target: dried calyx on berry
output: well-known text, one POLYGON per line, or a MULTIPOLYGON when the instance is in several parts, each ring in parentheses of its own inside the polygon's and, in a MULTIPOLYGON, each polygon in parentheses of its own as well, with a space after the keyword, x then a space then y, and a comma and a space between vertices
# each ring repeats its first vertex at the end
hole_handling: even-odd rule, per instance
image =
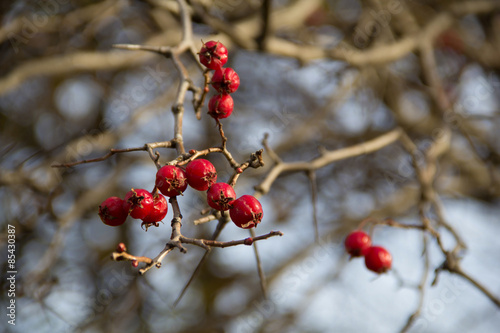
POLYGON ((199 59, 201 63, 205 66, 210 69, 217 70, 221 68, 227 62, 228 58, 228 52, 226 47, 222 43, 214 41, 210 41, 205 43, 204 43, 199 53, 199 59))
POLYGON ((123 207, 128 213, 132 217, 138 219, 142 219, 146 217, 151 211, 153 207, 153 198, 150 192, 146 190, 142 189, 131 189, 126 195, 124 200, 123 207))
POLYGON ((210 207, 217 210, 221 211, 225 211, 230 209, 232 202, 236 199, 236 195, 233 187, 226 183, 217 183, 211 186, 207 192, 207 201, 210 207))
POLYGON ((156 187, 166 196, 171 197, 175 196, 180 195, 185 191, 188 185, 186 175, 184 171, 180 168, 176 166, 170 165, 166 165, 159 169, 156 175, 156 187))
POLYGON ((237 73, 233 69, 228 67, 229 68, 223 68, 216 70, 212 77, 212 85, 216 90, 222 94, 229 94, 235 92, 238 88, 240 84, 240 79, 237 73))
POLYGON ((217 173, 215 168, 213 164, 209 161, 205 159, 197 159, 188 163, 186 167, 186 171, 187 181, 190 186, 195 189, 201 191, 206 191, 216 182, 217 178, 217 173))
POLYGON ((231 203, 229 211, 231 219, 237 226, 244 229, 248 229, 257 226, 261 221, 263 216, 263 212, 262 207, 259 201, 254 197, 250 195, 244 195, 239 198, 231 203))

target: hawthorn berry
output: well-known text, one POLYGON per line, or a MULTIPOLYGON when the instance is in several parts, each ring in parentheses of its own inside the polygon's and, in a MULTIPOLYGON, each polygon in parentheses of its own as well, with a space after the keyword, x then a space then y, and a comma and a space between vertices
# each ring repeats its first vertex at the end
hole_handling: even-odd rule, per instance
POLYGON ((168 205, 167 201, 164 196, 158 193, 153 197, 153 207, 149 214, 144 218, 142 219, 144 225, 145 223, 147 228, 150 224, 155 224, 155 225, 165 217, 168 211, 168 205))
POLYGON ((228 60, 228 51, 226 47, 222 43, 214 41, 205 42, 199 53, 199 59, 201 63, 205 66, 210 69, 217 70, 221 68, 228 60))
POLYGON ((142 219, 146 217, 150 213, 153 208, 153 198, 152 194, 148 191, 143 189, 131 189, 126 195, 123 203, 123 207, 128 214, 132 217, 138 219, 142 219))
POLYGON ((208 104, 208 110, 209 108, 208 114, 215 119, 222 119, 226 118, 230 116, 233 110, 234 106, 234 102, 232 97, 228 94, 218 94, 211 97, 208 104))
POLYGON ((387 271, 391 268, 392 261, 392 257, 390 253, 384 248, 380 246, 373 246, 369 247, 365 254, 365 264, 368 269, 378 274, 383 273, 387 271))
POLYGON ((220 182, 221 183, 216 183, 209 188, 207 192, 207 202, 209 206, 217 210, 221 211, 225 211, 229 209, 232 203, 236 198, 236 195, 233 187, 226 183, 220 182))
POLYGON ((235 92, 238 88, 240 84, 240 79, 237 73, 233 69, 228 67, 229 68, 222 68, 215 71, 212 77, 212 85, 216 90, 222 94, 229 94, 235 92))
POLYGON ((166 165, 159 169, 156 175, 156 187, 166 196, 171 197, 175 196, 180 195, 186 190, 188 184, 187 181, 186 174, 183 170, 178 167, 171 165, 166 165))
POLYGON ((244 195, 239 198, 231 203, 231 206, 229 211, 231 219, 237 226, 244 229, 248 229, 257 226, 261 221, 263 216, 263 212, 262 207, 259 201, 254 197, 250 195, 244 195))
POLYGON ((361 230, 357 230, 350 233, 346 238, 344 243, 346 251, 353 257, 358 257, 363 256, 371 245, 371 237, 361 230))
POLYGON ((99 207, 99 211, 98 213, 103 223, 110 226, 117 226, 122 225, 125 221, 127 217, 127 210, 123 206, 124 202, 121 198, 115 197, 109 197, 101 203, 99 207))
POLYGON ((201 191, 205 191, 216 182, 217 178, 217 173, 215 168, 213 164, 209 161, 205 159, 197 159, 188 163, 186 167, 186 173, 188 185, 197 190, 201 191))

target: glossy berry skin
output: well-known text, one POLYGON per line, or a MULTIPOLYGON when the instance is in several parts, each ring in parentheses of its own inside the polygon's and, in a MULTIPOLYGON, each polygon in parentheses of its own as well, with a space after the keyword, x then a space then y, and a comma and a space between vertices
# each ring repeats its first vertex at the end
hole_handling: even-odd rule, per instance
POLYGON ((365 264, 368 269, 378 274, 384 273, 390 269, 392 264, 392 257, 390 253, 384 248, 379 246, 371 246, 367 251, 365 255, 365 264))
POLYGON ((148 191, 143 189, 131 189, 126 195, 124 201, 123 206, 126 212, 133 218, 138 219, 142 219, 146 217, 150 213, 154 206, 152 194, 148 191))
POLYGON ((226 47, 222 43, 214 41, 210 41, 205 43, 204 44, 199 53, 199 59, 202 64, 208 68, 213 70, 217 70, 221 68, 227 62, 228 58, 228 52, 226 47))
POLYGON ((153 207, 149 214, 144 218, 142 219, 144 224, 152 224, 161 221, 166 215, 168 211, 168 205, 167 201, 164 196, 158 193, 154 196, 153 197, 153 207))
POLYGON ((240 84, 240 79, 237 73, 233 69, 228 67, 229 68, 223 68, 215 71, 212 77, 212 85, 216 90, 222 94, 229 94, 235 92, 238 88, 240 84))
POLYGON ((233 187, 226 183, 216 183, 210 187, 207 193, 207 201, 210 207, 217 210, 221 211, 225 211, 229 209, 232 203, 236 198, 236 195, 233 187))
POLYGON ((234 106, 234 102, 232 97, 228 94, 219 94, 211 97, 208 104, 208 110, 209 108, 208 114, 215 119, 223 119, 228 117, 232 114, 234 106))
POLYGON ((188 163, 186 167, 186 171, 187 181, 190 186, 195 189, 201 191, 205 191, 216 182, 217 178, 217 173, 215 168, 213 164, 209 161, 205 159, 197 159, 188 163))
POLYGON ((110 226, 117 226, 122 225, 125 221, 127 217, 127 210, 125 210, 123 206, 124 202, 121 198, 115 197, 109 197, 101 203, 99 207, 99 211, 98 213, 103 223, 110 226))
POLYGON ((366 233, 360 230, 357 230, 350 233, 346 238, 344 243, 346 251, 353 257, 358 257, 363 256, 371 245, 372 244, 371 239, 366 233))
POLYGON ((250 195, 244 195, 239 198, 231 203, 231 207, 229 211, 231 219, 238 227, 245 229, 249 229, 258 225, 261 221, 263 216, 263 212, 262 207, 259 201, 254 197, 250 195))
POLYGON ((183 170, 178 167, 171 165, 167 165, 158 170, 156 177, 156 185, 159 190, 166 196, 171 197, 175 196, 180 195, 185 191, 188 185, 187 180, 186 174, 183 170))

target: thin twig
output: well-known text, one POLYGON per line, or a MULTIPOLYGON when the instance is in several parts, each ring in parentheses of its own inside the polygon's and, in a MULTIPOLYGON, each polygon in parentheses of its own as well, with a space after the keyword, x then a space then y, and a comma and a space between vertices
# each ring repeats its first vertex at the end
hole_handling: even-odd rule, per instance
POLYGON ((395 142, 400 138, 401 132, 400 128, 395 129, 369 141, 341 149, 332 151, 324 151, 321 156, 310 161, 280 163, 276 164, 266 177, 256 188, 257 191, 265 194, 269 192, 271 186, 278 177, 283 173, 288 172, 311 171, 319 169, 327 165, 337 161, 374 152, 383 148, 395 142))
MULTIPOLYGON (((268 299, 267 286, 266 277, 263 269, 262 264, 257 246, 257 243, 253 243, 253 247, 254 253, 256 260, 257 268, 260 281, 261 290, 263 295, 264 299, 268 299)), ((256 237, 254 228, 253 228, 251 229, 250 230, 250 234, 253 239, 257 238, 256 237)))
POLYGON ((311 187, 311 200, 313 211, 313 225, 315 237, 315 241, 318 242, 319 240, 319 230, 318 226, 317 209, 317 188, 316 173, 313 171, 308 171, 307 174, 311 187))

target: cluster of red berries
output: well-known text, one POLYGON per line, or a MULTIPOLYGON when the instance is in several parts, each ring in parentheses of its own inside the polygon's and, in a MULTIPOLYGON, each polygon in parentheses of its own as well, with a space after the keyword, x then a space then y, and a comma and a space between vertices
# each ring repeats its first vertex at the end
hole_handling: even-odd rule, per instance
POLYGON ((227 49, 222 43, 214 41, 208 41, 210 42, 204 43, 199 53, 199 60, 206 67, 215 71, 211 79, 212 86, 218 93, 209 99, 208 108, 208 114, 215 119, 222 119, 230 116, 234 107, 234 102, 230 94, 236 91, 240 84, 240 79, 237 73, 231 68, 223 68, 228 59, 228 53, 227 49))
POLYGON ((126 194, 124 199, 113 196, 103 201, 99 207, 99 215, 103 223, 112 226, 118 226, 124 223, 129 215, 133 218, 142 220, 142 225, 146 225, 146 228, 152 225, 158 226, 158 224, 166 215, 168 211, 168 205, 164 196, 156 192, 154 195, 145 189, 132 189, 126 194))
POLYGON ((164 218, 168 210, 167 201, 163 195, 170 197, 182 195, 188 185, 199 191, 207 191, 207 203, 211 208, 221 211, 229 211, 231 219, 238 227, 246 229, 254 227, 261 222, 263 215, 262 206, 256 198, 250 195, 244 195, 237 199, 233 186, 222 182, 217 183, 217 173, 213 164, 205 159, 195 159, 187 164, 185 170, 177 166, 171 165, 166 165, 159 169, 156 176, 154 195, 143 189, 133 189, 129 191, 123 200, 117 197, 111 197, 105 200, 99 207, 99 215, 104 223, 111 226, 117 226, 124 223, 128 215, 137 219, 141 219, 147 228, 151 225, 158 226, 158 222, 164 218), (157 193, 158 189, 162 194, 157 193))
POLYGON ((357 230, 352 232, 346 237, 344 245, 347 252, 353 257, 360 257, 364 256, 365 260, 365 264, 368 269, 378 274, 384 273, 390 269, 392 264, 392 256, 386 249, 380 246, 372 246, 372 242, 370 236, 361 230, 357 230))
MULTIPOLYGON (((182 195, 188 185, 199 191, 207 191, 207 203, 211 208, 221 211, 229 211, 231 219, 238 227, 246 229, 254 227, 261 222, 263 215, 262 206, 254 196, 244 195, 237 199, 233 186, 222 182, 216 183, 217 173, 212 163, 204 159, 197 159, 188 163, 184 169, 174 165, 166 165, 159 169, 156 175, 155 189, 151 193, 143 189, 131 189, 123 199, 116 197, 111 197, 105 200, 99 207, 99 215, 104 223, 111 226, 118 226, 124 223, 127 216, 143 220, 142 225, 146 225, 146 229, 152 225, 158 226, 159 222, 167 215, 168 205, 164 196, 171 197, 182 195)), ((227 49, 221 42, 209 41, 202 46, 199 55, 200 62, 208 68, 215 71, 211 79, 212 85, 218 93, 209 100, 207 113, 216 119, 228 118, 233 110, 234 103, 230 94, 238 89, 240 82, 238 74, 231 68, 223 68, 227 60, 227 49)))

